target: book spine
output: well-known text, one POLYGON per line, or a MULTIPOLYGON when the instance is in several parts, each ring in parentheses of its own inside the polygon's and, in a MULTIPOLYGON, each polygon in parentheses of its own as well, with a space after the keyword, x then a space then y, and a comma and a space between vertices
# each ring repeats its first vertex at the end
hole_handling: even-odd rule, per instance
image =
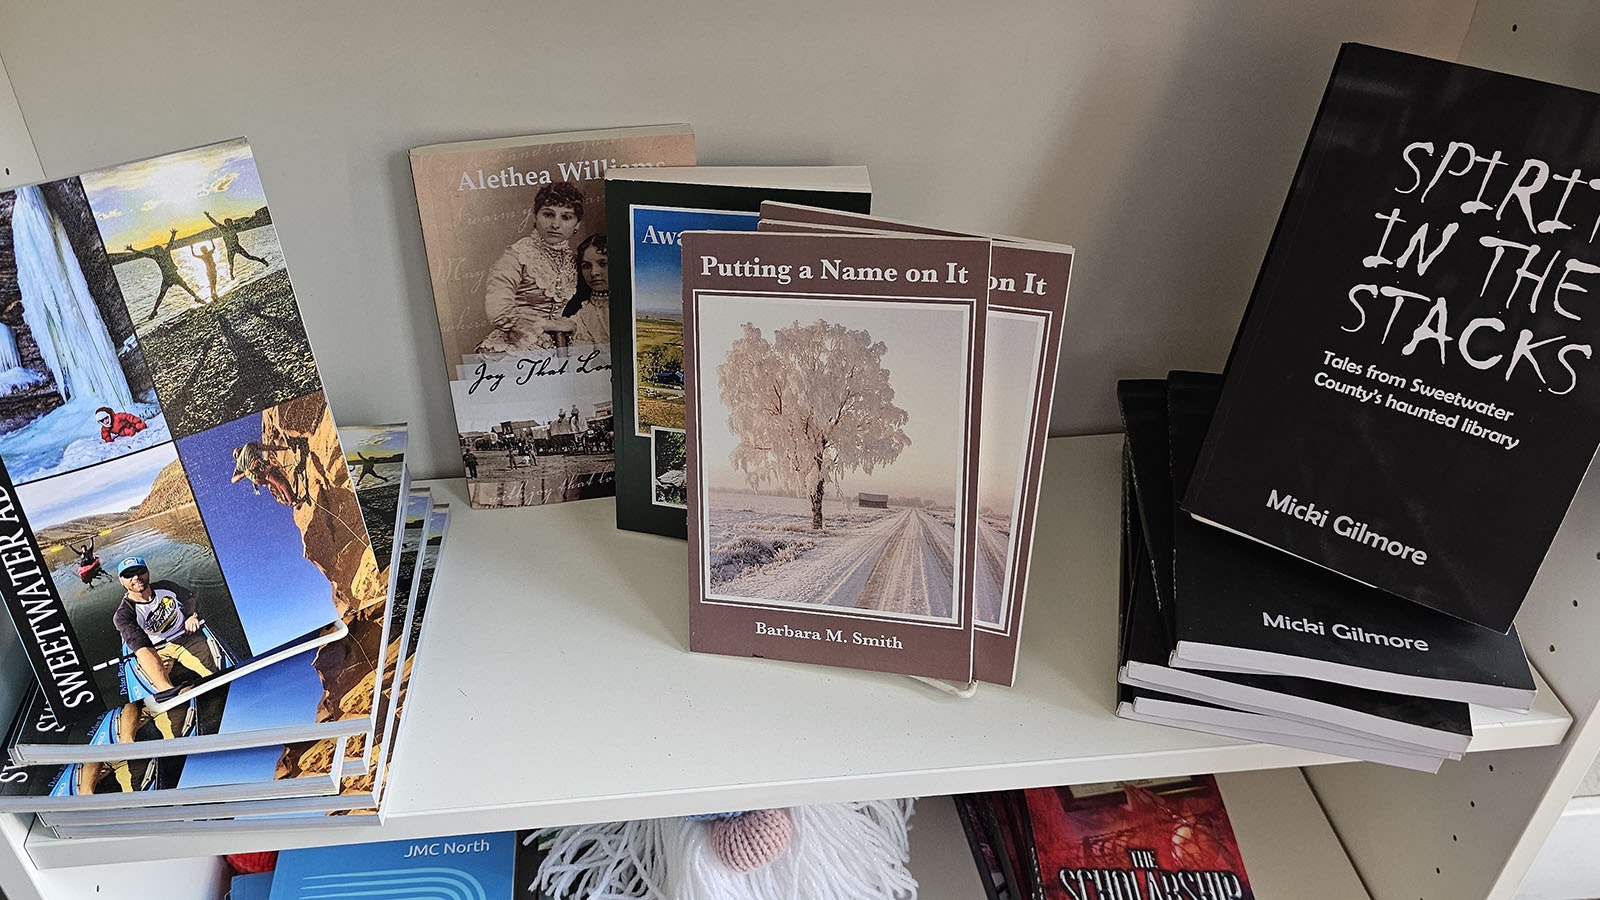
POLYGON ((0 460, 0 567, 5 571, 0 580, 0 594, 47 702, 65 721, 107 708, 93 678, 92 663, 86 658, 34 534, 24 514, 8 471, 0 460))

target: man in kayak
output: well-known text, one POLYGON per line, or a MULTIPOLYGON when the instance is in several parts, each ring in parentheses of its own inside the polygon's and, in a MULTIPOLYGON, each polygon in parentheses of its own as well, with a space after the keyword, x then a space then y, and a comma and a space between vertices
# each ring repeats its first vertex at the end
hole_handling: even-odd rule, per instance
POLYGON ((130 556, 118 562, 117 574, 126 592, 113 615, 114 624, 142 672, 155 689, 156 700, 166 700, 178 692, 168 675, 174 662, 202 678, 216 672, 217 664, 204 637, 199 633, 202 625, 192 591, 170 580, 152 581, 149 568, 142 557, 130 556))
POLYGON ((90 535, 85 545, 81 548, 68 541, 67 546, 78 555, 77 569, 81 582, 87 585, 92 584, 97 578, 104 577, 110 580, 110 575, 104 571, 100 561, 94 551, 94 535, 90 535))

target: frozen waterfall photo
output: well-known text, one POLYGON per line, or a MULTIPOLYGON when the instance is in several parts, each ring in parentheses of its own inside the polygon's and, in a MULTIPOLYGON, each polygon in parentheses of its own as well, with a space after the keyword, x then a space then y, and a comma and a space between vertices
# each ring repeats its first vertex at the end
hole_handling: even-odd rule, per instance
POLYGON ((0 455, 16 485, 107 461, 168 441, 168 430, 146 362, 78 178, 0 192, 0 455))

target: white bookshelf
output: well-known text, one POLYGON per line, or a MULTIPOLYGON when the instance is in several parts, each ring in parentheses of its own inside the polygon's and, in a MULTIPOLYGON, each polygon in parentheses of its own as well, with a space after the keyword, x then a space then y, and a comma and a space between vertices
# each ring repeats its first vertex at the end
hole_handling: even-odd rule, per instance
MULTIPOLYGON (((1592 51, 1600 18, 1587 5, 1498 0, 1092 4, 1025 0, 1000 15, 982 5, 847 2, 740 7, 736 21, 717 5, 624 3, 611 10, 544 4, 251 4, 200 14, 189 4, 45 4, 0 0, 0 159, 52 177, 246 133, 255 145, 333 405, 343 421, 411 421, 422 473, 447 473, 455 442, 404 150, 438 140, 666 120, 694 122, 707 164, 861 163, 872 166, 879 210, 893 216, 1071 242, 1080 250, 1054 427, 1084 433, 1111 427, 1113 378, 1221 365, 1339 41, 1356 40, 1593 87, 1592 51)), ((604 502, 552 513, 565 527, 546 539, 510 541, 511 522, 535 521, 550 510, 497 514, 454 533, 442 576, 440 614, 419 672, 412 733, 396 774, 395 816, 380 830, 72 844, 30 836, 26 818, 0 816, 0 889, 12 900, 218 897, 217 852, 723 808, 1218 770, 1256 787, 1227 794, 1236 823, 1259 822, 1265 839, 1247 860, 1261 897, 1355 897, 1353 870, 1374 900, 1510 900, 1599 746, 1600 675, 1588 650, 1600 632, 1600 600, 1593 600, 1600 513, 1594 485, 1579 500, 1518 625, 1550 690, 1532 719, 1478 722, 1477 751, 1433 777, 1121 722, 1109 715, 1115 520, 1105 518, 1108 439, 1084 439, 1078 480, 1055 453, 1046 529, 1060 542, 1039 555, 1020 686, 959 703, 889 677, 686 654, 681 545, 615 533, 604 502), (486 586, 504 589, 495 610, 539 625, 523 642, 470 621, 486 586), (505 700, 543 691, 563 728, 535 732, 530 712, 506 724, 505 700), (553 563, 537 594, 507 589, 493 566, 553 563), (572 572, 601 548, 617 565, 572 572), (1327 818, 1309 807, 1300 772, 1327 818)), ((969 896, 963 846, 938 800, 919 812, 915 863, 931 900, 969 896)), ((25 676, 8 637, 0 637, 0 701, 9 702, 25 676)))
MULTIPOLYGON (((801 804, 1199 773, 1281 769, 1337 762, 1326 755, 1129 722, 1114 717, 1121 437, 1106 435, 1050 440, 1018 681, 1010 690, 981 685, 976 697, 958 700, 896 675, 687 653, 686 561, 681 541, 616 531, 612 501, 597 501, 507 510, 470 510, 460 481, 430 482, 437 498, 452 504, 453 518, 417 663, 405 731, 399 740, 390 809, 384 826, 158 837, 57 840, 37 826, 24 847, 33 865, 43 869, 244 851, 801 804)), ((1483 753, 1554 744, 1565 738, 1572 720, 1552 690, 1543 690, 1534 712, 1523 715, 1480 710, 1474 750, 1483 753)))

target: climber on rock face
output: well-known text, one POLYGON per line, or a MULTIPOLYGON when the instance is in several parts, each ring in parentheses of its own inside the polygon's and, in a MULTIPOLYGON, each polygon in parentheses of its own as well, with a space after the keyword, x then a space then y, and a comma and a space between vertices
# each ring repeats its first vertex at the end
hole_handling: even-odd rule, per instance
POLYGON ((269 458, 267 454, 290 450, 287 446, 269 445, 251 441, 235 449, 233 453, 236 467, 230 481, 236 483, 243 479, 249 479, 255 493, 259 494, 261 486, 265 485, 275 500, 296 509, 309 498, 297 493, 291 487, 289 475, 281 465, 269 458))

